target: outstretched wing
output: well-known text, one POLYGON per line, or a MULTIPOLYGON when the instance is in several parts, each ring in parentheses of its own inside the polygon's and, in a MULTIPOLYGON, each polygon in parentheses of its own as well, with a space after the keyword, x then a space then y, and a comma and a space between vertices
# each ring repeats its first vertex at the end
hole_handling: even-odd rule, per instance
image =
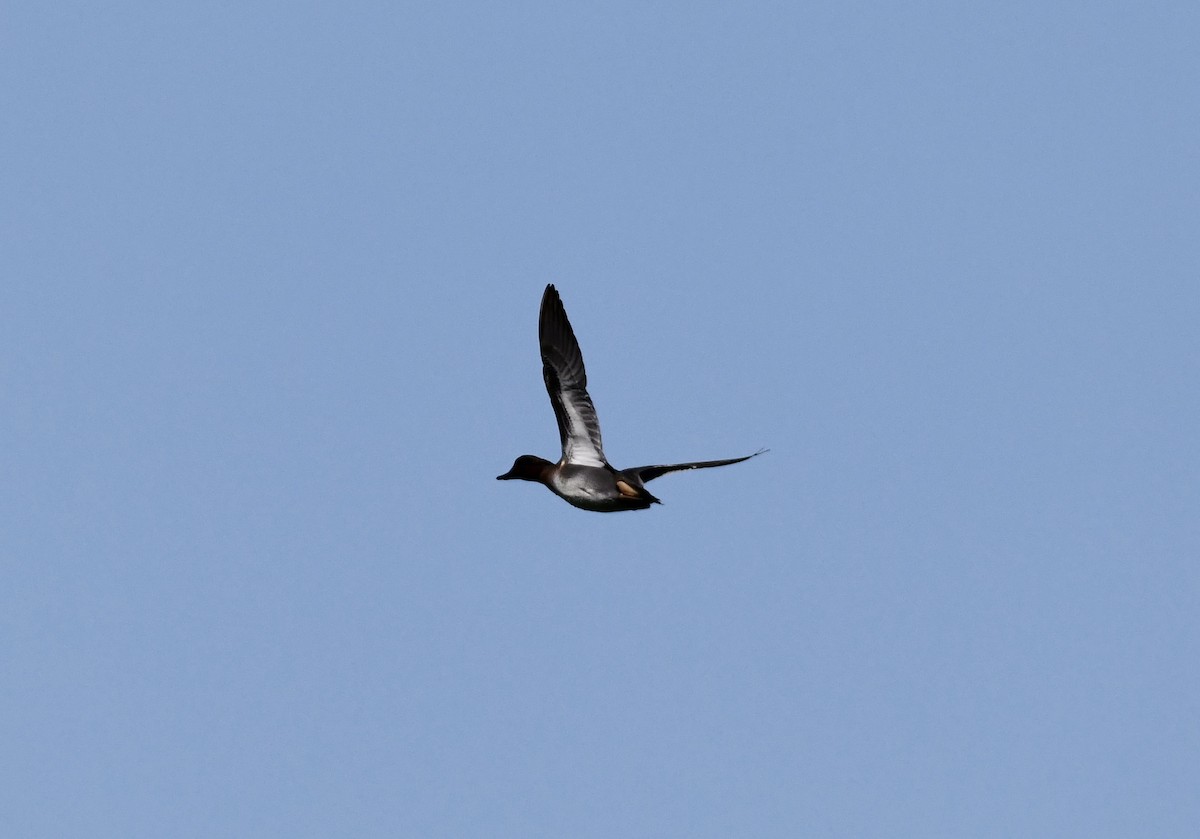
POLYGON ((603 450, 599 423, 594 406, 586 389, 586 373, 581 352, 557 291, 552 284, 546 287, 541 303, 539 321, 539 336, 545 385, 557 419, 564 460, 572 465, 607 466, 603 450))
POLYGON ((700 462, 695 462, 667 465, 658 465, 637 467, 623 471, 636 473, 644 483, 668 473, 679 471, 723 466, 742 462, 768 451, 767 449, 761 449, 751 455, 738 458, 700 462))

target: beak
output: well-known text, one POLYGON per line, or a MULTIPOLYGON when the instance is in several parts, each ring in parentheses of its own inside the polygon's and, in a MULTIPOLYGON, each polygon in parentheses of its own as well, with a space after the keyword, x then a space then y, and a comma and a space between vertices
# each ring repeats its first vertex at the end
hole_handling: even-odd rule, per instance
POLYGON ((511 469, 510 471, 504 474, 497 476, 496 480, 508 480, 513 479, 516 477, 511 469))

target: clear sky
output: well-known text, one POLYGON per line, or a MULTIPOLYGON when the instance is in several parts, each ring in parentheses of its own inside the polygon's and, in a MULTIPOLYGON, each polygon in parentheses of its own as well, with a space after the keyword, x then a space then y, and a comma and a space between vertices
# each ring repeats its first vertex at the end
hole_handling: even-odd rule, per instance
POLYGON ((0 563, 0 818, 9 837, 1067 837, 1195 837, 1200 815, 1200 14, 1197 3, 351 3, 8 3, 0 15, 0 563), (641 513, 585 514, 533 484, 494 481, 522 452, 557 458, 558 440, 537 357, 537 305, 546 282, 558 285, 582 345, 610 459, 618 466, 771 453, 728 469, 665 476, 650 487, 665 503, 641 513))

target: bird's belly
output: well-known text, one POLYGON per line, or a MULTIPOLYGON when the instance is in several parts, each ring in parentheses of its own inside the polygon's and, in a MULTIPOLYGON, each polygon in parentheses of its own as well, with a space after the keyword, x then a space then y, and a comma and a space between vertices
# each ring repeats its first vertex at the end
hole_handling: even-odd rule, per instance
POLYGON ((557 475, 550 485, 550 489, 573 506, 582 509, 598 512, 610 512, 643 509, 649 505, 643 500, 626 497, 619 491, 615 481, 608 472, 599 478, 593 474, 573 474, 569 470, 563 474, 557 475))

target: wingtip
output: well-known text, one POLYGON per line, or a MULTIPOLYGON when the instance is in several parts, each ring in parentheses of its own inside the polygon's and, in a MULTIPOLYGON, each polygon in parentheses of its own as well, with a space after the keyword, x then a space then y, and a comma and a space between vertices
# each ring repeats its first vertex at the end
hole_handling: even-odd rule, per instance
POLYGON ((539 307, 539 328, 549 319, 554 319, 559 317, 566 318, 565 310, 560 296, 554 284, 550 282, 545 289, 539 307))

